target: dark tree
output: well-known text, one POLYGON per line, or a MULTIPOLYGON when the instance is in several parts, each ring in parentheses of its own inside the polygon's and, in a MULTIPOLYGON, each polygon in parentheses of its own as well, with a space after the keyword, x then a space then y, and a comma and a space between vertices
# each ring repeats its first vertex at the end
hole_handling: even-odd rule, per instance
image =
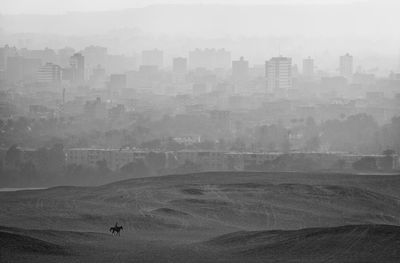
POLYGON ((379 168, 377 166, 376 159, 373 157, 362 157, 361 159, 353 163, 352 165, 355 170, 364 171, 375 171, 379 168))
POLYGON ((152 169, 153 169, 158 172, 159 171, 165 168, 166 162, 166 154, 163 152, 150 152, 146 157, 146 161, 151 170, 152 169))
POLYGON ((37 184, 38 176, 38 175, 36 167, 32 161, 30 161, 22 164, 20 170, 20 175, 22 180, 22 184, 25 185, 31 185, 35 184, 35 181, 37 184))
POLYGON ((21 162, 22 155, 22 151, 18 148, 18 146, 14 144, 7 150, 5 158, 5 161, 7 165, 15 167, 18 167, 21 162))
POLYGON ((305 150, 308 151, 317 151, 319 149, 320 145, 320 138, 317 136, 315 136, 306 141, 305 146, 305 150))
POLYGON ((120 171, 124 174, 129 176, 130 177, 145 177, 149 175, 149 168, 148 168, 143 160, 136 160, 134 161, 129 163, 120 168, 120 171))
POLYGON ((110 170, 107 164, 106 160, 102 159, 104 160, 100 160, 96 162, 96 168, 99 174, 99 175, 104 176, 108 175, 110 172, 110 170))

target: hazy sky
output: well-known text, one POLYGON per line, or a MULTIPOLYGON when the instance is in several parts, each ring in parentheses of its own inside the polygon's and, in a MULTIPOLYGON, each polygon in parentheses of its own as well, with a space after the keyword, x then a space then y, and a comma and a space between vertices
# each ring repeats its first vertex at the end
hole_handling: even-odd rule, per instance
POLYGON ((129 51, 150 48, 159 48, 168 51, 175 56, 182 56, 195 47, 224 47, 232 51, 235 57, 243 55, 254 63, 261 63, 265 58, 278 54, 283 54, 300 59, 310 55, 317 59, 321 67, 337 66, 337 57, 347 52, 351 52, 367 68, 378 66, 392 68, 397 63, 400 43, 400 34, 397 28, 400 23, 400 0, 0 0, 0 28, 6 38, 0 39, 0 44, 8 44, 20 47, 41 49, 45 47, 58 48, 69 46, 80 49, 93 44, 107 47, 111 52, 124 54, 129 51), (85 13, 89 12, 121 10, 128 8, 135 9, 113 12, 85 13), (176 6, 156 6, 159 4, 187 4, 176 6), (39 14, 37 15, 17 15, 19 14, 39 14), (210 4, 225 4, 220 6, 210 4), (256 5, 271 5, 262 7, 256 5), (157 38, 163 36, 162 41, 157 38))
MULTIPOLYGON (((0 13, 5 14, 58 14, 73 11, 83 11, 81 12, 92 11, 117 10, 126 8, 141 7, 152 4, 190 4, 194 3, 211 4, 247 4, 300 4, 319 4, 340 3, 363 2, 377 2, 377 0, 0 0, 0 13)), ((395 2, 398 0, 379 0, 379 3, 384 2, 395 2)))

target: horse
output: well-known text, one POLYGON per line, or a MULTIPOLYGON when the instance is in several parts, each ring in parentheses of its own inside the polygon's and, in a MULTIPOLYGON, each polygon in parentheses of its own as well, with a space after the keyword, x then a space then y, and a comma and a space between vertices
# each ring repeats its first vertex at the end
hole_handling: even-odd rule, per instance
POLYGON ((109 231, 112 232, 113 235, 117 235, 120 236, 120 231, 124 228, 121 226, 113 226, 115 227, 110 227, 109 231))

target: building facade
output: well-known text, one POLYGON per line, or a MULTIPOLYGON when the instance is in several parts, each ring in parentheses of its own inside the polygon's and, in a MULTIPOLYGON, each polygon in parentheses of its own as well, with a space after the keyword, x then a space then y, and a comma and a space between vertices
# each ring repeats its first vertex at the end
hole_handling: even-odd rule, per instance
POLYGON ((80 83, 84 82, 85 77, 84 73, 85 69, 85 59, 83 55, 79 53, 77 53, 70 57, 70 64, 72 71, 72 78, 73 82, 80 83))
POLYGON ((310 57, 309 57, 303 60, 303 69, 302 74, 303 72, 303 77, 308 78, 312 78, 314 75, 314 60, 310 57))
POLYGON ((160 70, 163 66, 163 52, 162 50, 154 49, 152 50, 146 50, 142 51, 142 65, 147 66, 157 66, 160 70))
POLYGON ((243 60, 245 59, 242 57, 239 58, 241 59, 234 61, 232 61, 232 79, 235 81, 246 80, 248 76, 249 72, 249 64, 247 60, 243 60))
POLYGON ((56 84, 60 83, 62 78, 62 71, 61 67, 55 64, 51 63, 46 63, 45 65, 40 68, 37 74, 37 81, 41 83, 56 84))
POLYGON ((287 90, 292 88, 292 59, 287 57, 274 57, 265 63, 265 73, 267 80, 267 89, 269 92, 280 93, 287 93, 287 90))
POLYGON ((348 53, 343 56, 340 57, 340 63, 339 67, 340 73, 341 76, 346 78, 348 81, 352 79, 353 73, 353 56, 352 56, 348 53))

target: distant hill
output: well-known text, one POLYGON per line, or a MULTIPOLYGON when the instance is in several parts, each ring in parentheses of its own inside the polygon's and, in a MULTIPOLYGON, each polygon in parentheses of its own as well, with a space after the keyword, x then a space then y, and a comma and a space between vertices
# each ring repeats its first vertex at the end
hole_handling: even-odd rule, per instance
POLYGON ((28 228, 50 229, 80 231, 103 231, 116 221, 125 224, 127 231, 175 231, 186 232, 202 230, 202 235, 209 236, 240 230, 296 229, 314 227, 327 227, 354 224, 400 224, 399 176, 339 174, 275 173, 228 172, 216 172, 184 175, 175 175, 160 177, 131 179, 98 187, 57 187, 44 190, 11 192, 0 193, 0 209, 5 212, 0 214, 0 225, 28 228))

